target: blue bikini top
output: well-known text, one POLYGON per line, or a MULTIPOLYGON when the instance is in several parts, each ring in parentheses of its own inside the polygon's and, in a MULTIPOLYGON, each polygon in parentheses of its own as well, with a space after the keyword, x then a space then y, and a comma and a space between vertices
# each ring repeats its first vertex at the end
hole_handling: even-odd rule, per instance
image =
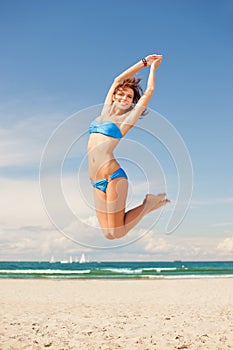
POLYGON ((120 140, 123 136, 119 127, 114 123, 110 121, 98 121, 95 119, 90 125, 89 129, 89 133, 98 133, 115 138, 120 140))

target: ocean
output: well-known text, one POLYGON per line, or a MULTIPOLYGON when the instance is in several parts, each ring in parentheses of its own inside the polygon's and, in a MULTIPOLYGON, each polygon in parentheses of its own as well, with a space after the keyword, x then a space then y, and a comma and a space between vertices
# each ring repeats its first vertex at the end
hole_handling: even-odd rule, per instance
POLYGON ((161 279, 184 278, 199 278, 222 277, 233 277, 233 262, 197 262, 185 261, 163 262, 86 262, 82 263, 78 262, 62 262, 17 262, 11 261, 13 262, 0 262, 0 278, 41 279, 136 279, 142 278, 147 279, 161 279))

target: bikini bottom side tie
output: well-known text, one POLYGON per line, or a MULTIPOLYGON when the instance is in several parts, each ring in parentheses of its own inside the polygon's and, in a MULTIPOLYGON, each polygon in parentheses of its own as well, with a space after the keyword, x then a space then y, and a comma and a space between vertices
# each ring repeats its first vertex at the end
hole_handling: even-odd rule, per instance
POLYGON ((107 188, 109 181, 119 178, 124 178, 128 179, 128 178, 125 172, 122 168, 118 168, 114 173, 110 175, 109 180, 107 179, 103 179, 92 182, 92 186, 106 193, 107 188))

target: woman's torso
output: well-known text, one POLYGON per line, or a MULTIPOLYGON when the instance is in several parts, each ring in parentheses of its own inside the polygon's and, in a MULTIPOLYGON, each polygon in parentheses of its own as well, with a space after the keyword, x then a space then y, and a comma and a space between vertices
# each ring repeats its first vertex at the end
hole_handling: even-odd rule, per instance
MULTIPOLYGON (((91 181, 95 181, 104 178, 108 178, 114 171, 118 169, 120 165, 116 160, 113 153, 115 149, 119 142, 118 138, 111 137, 98 132, 94 132, 90 134, 88 145, 88 153, 89 175, 91 181)), ((100 122, 108 120, 105 118, 100 117, 96 119, 100 122)), ((119 128, 115 121, 113 123, 119 128)))

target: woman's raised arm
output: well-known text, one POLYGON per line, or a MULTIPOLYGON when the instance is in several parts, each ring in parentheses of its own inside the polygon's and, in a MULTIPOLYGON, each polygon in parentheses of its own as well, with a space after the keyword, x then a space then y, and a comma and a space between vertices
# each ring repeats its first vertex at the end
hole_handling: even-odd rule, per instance
POLYGON ((115 78, 108 92, 104 102, 104 105, 111 105, 112 101, 113 94, 116 87, 120 84, 124 82, 124 80, 125 80, 131 77, 137 73, 140 70, 148 65, 151 65, 152 62, 161 56, 153 54, 154 55, 149 55, 145 58, 144 58, 132 66, 127 69, 122 73, 115 78))
POLYGON ((138 101, 137 104, 137 106, 142 106, 146 108, 147 107, 152 96, 154 92, 155 88, 156 78, 155 74, 156 70, 160 65, 162 61, 162 55, 160 55, 155 60, 154 59, 150 65, 150 72, 148 78, 147 85, 146 89, 144 93, 138 101))
POLYGON ((154 92, 155 88, 155 81, 156 83, 155 74, 156 70, 160 65, 162 61, 162 55, 157 55, 155 59, 151 58, 152 59, 148 60, 148 65, 150 65, 150 72, 148 78, 146 90, 138 101, 136 105, 132 111, 127 117, 124 121, 121 126, 121 131, 124 136, 129 130, 131 128, 135 125, 141 115, 148 105, 151 98, 154 92))

